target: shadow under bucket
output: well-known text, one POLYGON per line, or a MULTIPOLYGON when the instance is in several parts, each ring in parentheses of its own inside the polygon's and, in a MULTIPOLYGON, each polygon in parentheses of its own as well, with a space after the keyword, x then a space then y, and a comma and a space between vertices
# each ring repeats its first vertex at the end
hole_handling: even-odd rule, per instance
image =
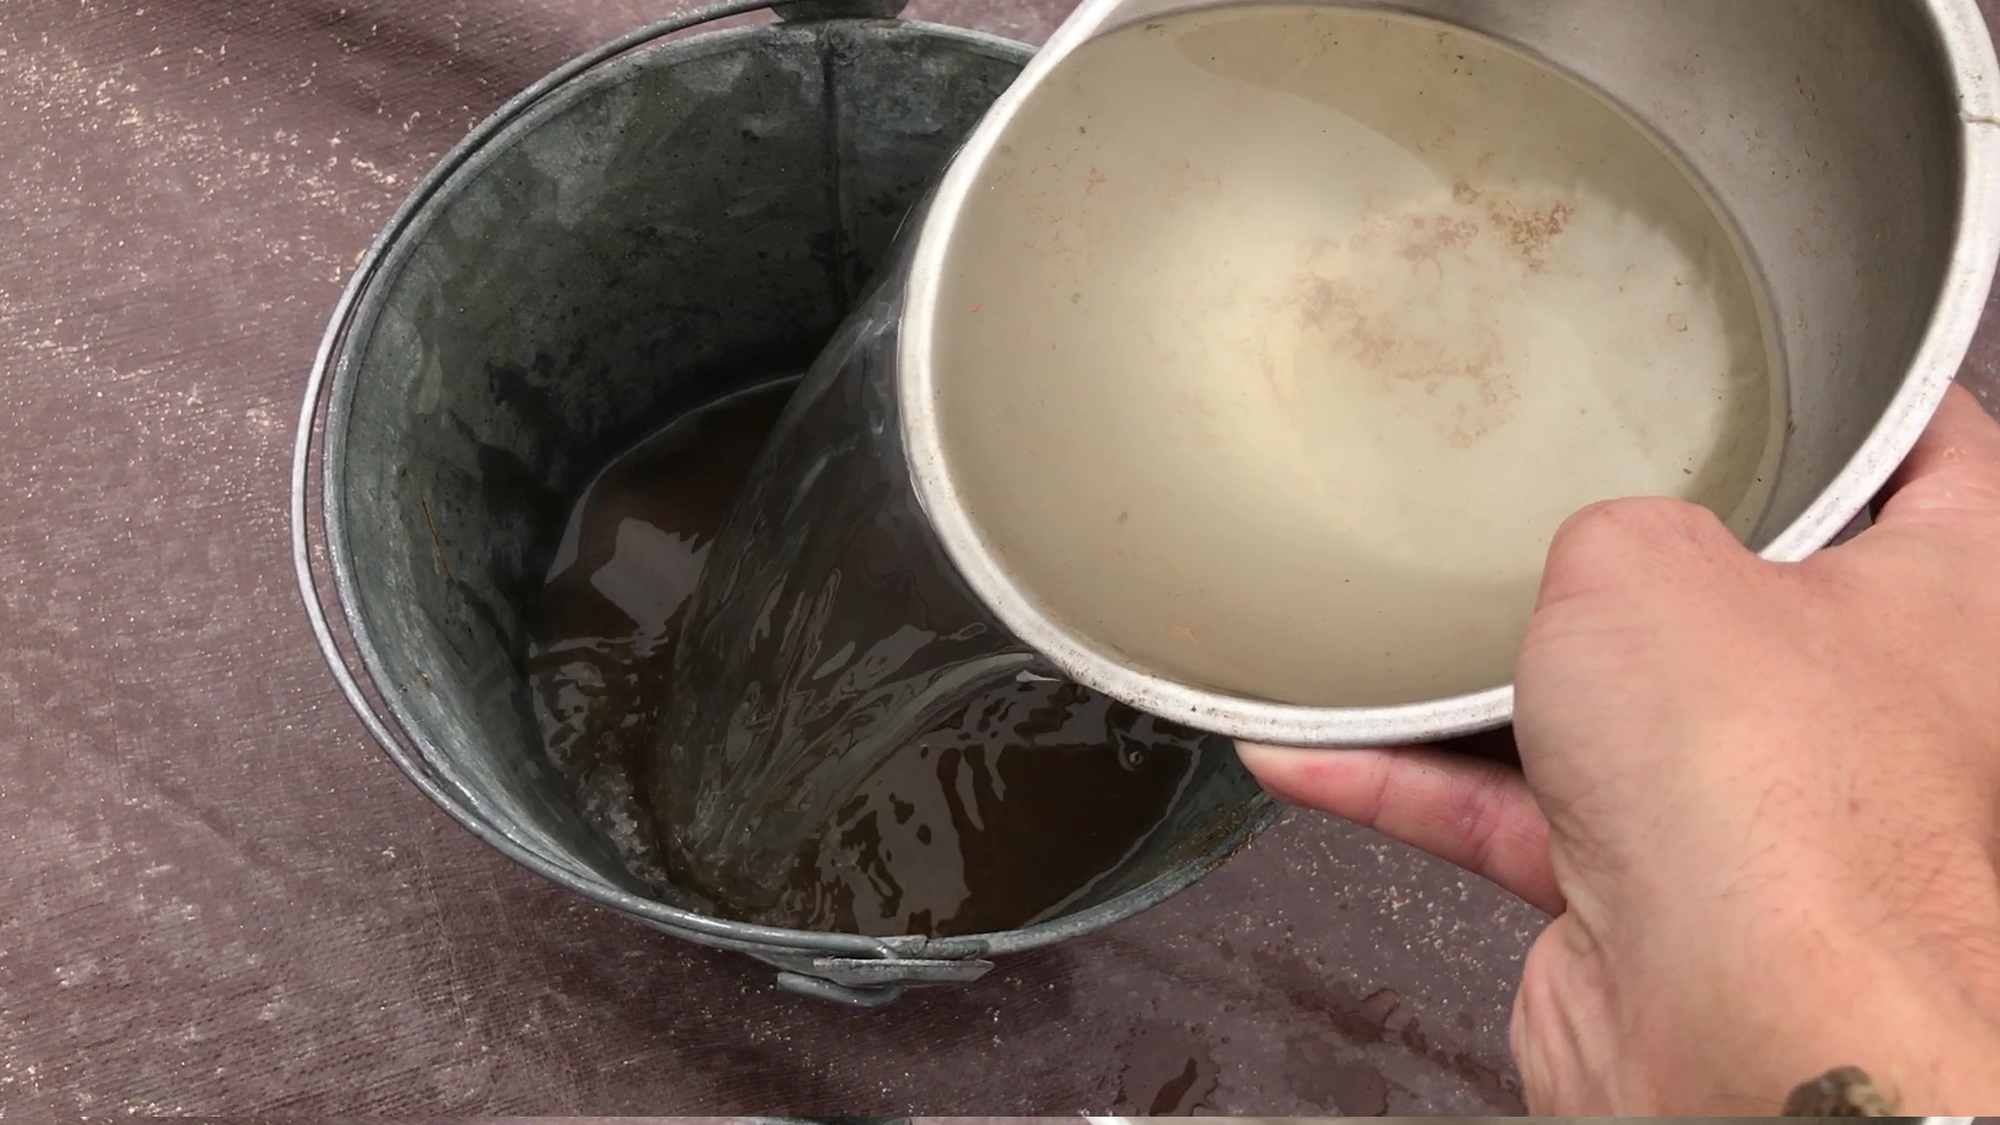
POLYGON ((968 32, 891 20, 822 19, 825 7, 793 9, 793 22, 666 37, 760 5, 736 2, 646 28, 570 63, 505 106, 439 164, 371 249, 335 312, 307 393, 294 465, 294 553, 309 612, 334 674, 370 731, 424 792, 479 837, 541 874, 682 939, 757 956, 793 991, 854 1004, 884 1004, 908 985, 974 981, 992 967, 988 958, 1082 935, 1152 906, 1211 871, 1271 820, 1272 809, 1221 742, 1204 755, 1171 818, 1114 874, 1053 919, 1007 932, 948 938, 855 936, 747 925, 678 908, 651 895, 580 813, 546 755, 524 664, 529 627, 571 502, 613 455, 669 421, 734 392, 805 370, 858 299, 909 209, 1030 54, 1022 45, 968 32), (323 474, 313 474, 313 435, 323 430, 323 474))

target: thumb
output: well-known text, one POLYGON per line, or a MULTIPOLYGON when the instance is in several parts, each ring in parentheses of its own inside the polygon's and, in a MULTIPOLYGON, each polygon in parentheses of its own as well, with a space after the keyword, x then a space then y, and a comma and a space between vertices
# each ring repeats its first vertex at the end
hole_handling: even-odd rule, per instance
POLYGON ((1560 913, 1564 904, 1549 861, 1548 825, 1520 773, 1505 764, 1434 749, 1332 750, 1293 750, 1238 744, 1242 763, 1273 796, 1292 804, 1325 811, 1370 828, 1478 874, 1550 914, 1560 913))

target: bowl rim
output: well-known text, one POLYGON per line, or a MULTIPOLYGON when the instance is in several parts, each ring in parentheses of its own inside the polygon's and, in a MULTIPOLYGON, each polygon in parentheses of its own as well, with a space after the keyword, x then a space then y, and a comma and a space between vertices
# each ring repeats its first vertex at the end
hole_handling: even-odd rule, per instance
MULTIPOLYGON (((974 593, 1016 636, 1077 682, 1153 714, 1247 742, 1318 748, 1390 746, 1432 742, 1496 728, 1512 720, 1513 684, 1408 704, 1343 707, 1298 706, 1195 686, 1127 664, 1108 649, 1053 619, 1011 575, 987 542, 951 475, 941 431, 935 376, 935 333, 946 261, 966 202, 1012 120, 1064 58, 1109 27, 1128 0, 1085 0, 975 130, 936 190, 911 254, 898 342, 899 392, 906 452, 913 485, 943 547, 974 593)), ((1943 285, 1902 383, 1849 461, 1812 503, 1759 553, 1773 562, 1799 562, 1827 544, 1861 512, 1913 446, 1957 373, 1980 321, 2000 250, 2000 70, 1984 20, 1972 0, 1917 0, 1943 53, 1959 112, 1957 210, 1943 285)))

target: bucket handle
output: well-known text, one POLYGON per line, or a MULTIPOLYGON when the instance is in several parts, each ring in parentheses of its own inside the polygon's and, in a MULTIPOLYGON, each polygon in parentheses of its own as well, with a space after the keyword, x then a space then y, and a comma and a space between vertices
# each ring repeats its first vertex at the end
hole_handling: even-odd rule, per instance
POLYGON ((723 19, 770 9, 787 21, 893 17, 906 0, 725 0, 642 27, 571 60, 509 100, 457 144, 420 183, 371 245, 338 300, 316 354, 304 392, 292 460, 290 518, 295 579, 318 647, 346 702, 369 733, 420 790, 460 824, 510 858, 554 881, 576 881, 580 893, 669 935, 695 944, 747 954, 779 970, 777 984, 786 992, 868 1009, 891 1003, 911 985, 968 983, 992 970, 985 942, 971 938, 873 937, 783 929, 717 920, 632 895, 529 847, 483 815, 466 794, 450 793, 390 707, 377 704, 386 697, 349 631, 345 643, 335 632, 328 603, 338 607, 343 621, 352 613, 323 535, 315 542, 311 497, 315 466, 325 472, 325 441, 314 441, 328 417, 337 355, 357 312, 360 296, 372 282, 388 252, 429 199, 484 143, 575 76, 646 44, 723 19), (321 558, 333 579, 321 579, 321 558))

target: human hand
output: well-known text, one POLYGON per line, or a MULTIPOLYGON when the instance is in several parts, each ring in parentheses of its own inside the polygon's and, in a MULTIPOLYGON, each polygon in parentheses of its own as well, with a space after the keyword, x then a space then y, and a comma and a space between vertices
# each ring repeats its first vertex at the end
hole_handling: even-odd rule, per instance
POLYGON ((1555 538, 1517 670, 1516 735, 1525 772, 1436 749, 1320 752, 1241 747, 1244 762, 1276 796, 1361 822, 1486 876, 1557 917, 1532 948, 1516 1000, 1511 1043, 1535 1112, 1774 1113, 1792 1088, 1838 1066, 1861 1066, 1911 1113, 1975 1112, 2000 1106, 2000 429, 1957 387, 1889 489, 1874 528, 1797 566, 1766 563, 1747 550, 1706 510, 1671 500, 1629 500, 1594 506, 1569 520, 1555 538))

